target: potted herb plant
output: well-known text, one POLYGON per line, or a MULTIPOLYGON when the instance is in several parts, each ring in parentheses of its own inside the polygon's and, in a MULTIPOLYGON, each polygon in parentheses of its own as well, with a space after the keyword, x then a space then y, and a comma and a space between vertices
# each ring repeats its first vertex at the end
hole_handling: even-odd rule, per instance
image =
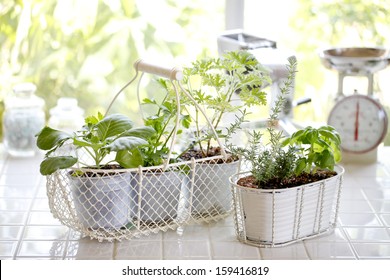
POLYGON ((181 192, 182 183, 184 179, 183 165, 174 165, 176 158, 172 143, 175 141, 177 135, 181 134, 182 128, 189 128, 188 116, 181 113, 175 100, 175 96, 170 89, 170 83, 165 79, 157 79, 158 84, 163 88, 166 93, 161 101, 150 98, 143 99, 141 106, 146 107, 149 112, 149 116, 144 116, 144 124, 154 129, 155 133, 152 137, 148 138, 148 144, 138 147, 132 152, 138 154, 142 160, 138 165, 143 168, 133 177, 132 190, 132 208, 133 217, 147 225, 168 224, 178 216, 179 201, 181 192))
POLYGON ((236 231, 238 239, 243 242, 259 246, 274 246, 281 245, 320 234, 330 229, 336 221, 338 203, 341 187, 341 180, 344 170, 335 164, 341 160, 340 145, 340 136, 334 128, 329 126, 322 126, 318 128, 307 127, 297 131, 289 137, 285 137, 282 132, 276 129, 278 117, 295 76, 296 68, 296 60, 291 58, 288 65, 289 75, 273 108, 269 119, 268 136, 268 142, 264 140, 264 133, 257 131, 250 132, 248 145, 244 148, 231 146, 233 153, 241 157, 244 163, 249 164, 249 171, 243 172, 233 175, 230 179, 232 186, 234 201, 236 231))
POLYGON ((114 114, 106 116, 99 115, 85 118, 85 125, 79 130, 71 134, 48 127, 44 127, 37 135, 37 147, 47 152, 40 166, 41 175, 52 175, 57 172, 57 177, 52 177, 47 180, 62 180, 64 184, 70 184, 75 208, 77 213, 78 219, 84 227, 93 229, 106 228, 122 228, 129 222, 130 213, 130 188, 131 174, 120 169, 137 167, 142 162, 142 158, 137 154, 132 152, 137 148, 147 144, 149 138, 156 134, 153 128, 146 126, 134 128, 133 123, 128 117, 120 114, 114 114), (70 151, 69 145, 75 149, 70 151))
POLYGON ((238 158, 228 152, 225 156, 221 152, 223 147, 217 144, 216 137, 223 139, 226 135, 225 124, 229 115, 233 115, 255 105, 264 105, 266 101, 266 94, 262 89, 271 82, 268 70, 259 63, 253 55, 246 51, 234 51, 226 53, 222 58, 210 58, 195 61, 191 67, 184 68, 183 89, 192 96, 192 103, 188 102, 186 109, 193 128, 189 143, 182 153, 179 158, 186 161, 195 160, 196 164, 192 171, 193 184, 189 186, 192 199, 191 211, 194 216, 204 217, 225 214, 232 209, 231 203, 232 199, 229 187, 229 176, 238 170, 238 158), (205 120, 205 115, 209 117, 205 120))

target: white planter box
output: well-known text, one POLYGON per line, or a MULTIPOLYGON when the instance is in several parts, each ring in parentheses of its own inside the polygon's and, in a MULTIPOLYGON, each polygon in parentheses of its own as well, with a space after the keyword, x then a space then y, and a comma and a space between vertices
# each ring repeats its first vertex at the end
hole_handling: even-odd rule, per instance
POLYGON ((279 246, 307 238, 316 236, 325 232, 332 228, 336 223, 342 180, 344 168, 336 166, 337 175, 333 177, 314 183, 286 189, 267 190, 259 189, 252 189, 240 186, 236 184, 238 179, 250 175, 249 172, 236 174, 230 178, 232 188, 234 203, 234 216, 237 236, 240 241, 258 246, 279 246))

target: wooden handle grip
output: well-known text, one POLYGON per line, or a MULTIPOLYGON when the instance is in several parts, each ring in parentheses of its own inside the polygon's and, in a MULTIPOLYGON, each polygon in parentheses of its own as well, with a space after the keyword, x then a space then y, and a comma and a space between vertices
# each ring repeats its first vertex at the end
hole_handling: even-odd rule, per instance
POLYGON ((183 76, 182 70, 175 67, 171 68, 169 68, 144 61, 144 60, 140 59, 134 63, 134 67, 139 71, 147 73, 153 74, 173 80, 180 80, 184 77, 183 76))

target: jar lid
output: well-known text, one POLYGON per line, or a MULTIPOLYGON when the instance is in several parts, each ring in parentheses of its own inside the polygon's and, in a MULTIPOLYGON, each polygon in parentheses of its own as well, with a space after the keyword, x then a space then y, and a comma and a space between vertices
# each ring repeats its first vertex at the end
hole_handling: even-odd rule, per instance
POLYGON ((36 91, 37 87, 32 83, 22 83, 14 86, 13 89, 14 93, 33 93, 36 91))
POLYGON ((33 83, 22 83, 14 86, 13 89, 14 94, 9 95, 4 101, 6 108, 41 108, 45 105, 45 101, 39 97, 34 94, 37 88, 33 83))
POLYGON ((50 114, 53 115, 61 114, 65 113, 67 114, 71 113, 72 114, 76 114, 80 115, 84 114, 84 110, 79 107, 78 106, 78 102, 76 98, 64 97, 62 97, 57 100, 57 104, 54 108, 50 109, 50 114))

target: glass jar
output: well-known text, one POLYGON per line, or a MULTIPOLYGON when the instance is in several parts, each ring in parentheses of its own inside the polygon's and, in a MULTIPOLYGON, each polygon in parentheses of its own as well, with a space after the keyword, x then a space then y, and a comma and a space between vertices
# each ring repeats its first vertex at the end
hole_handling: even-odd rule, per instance
POLYGON ((11 156, 23 157, 32 156, 38 151, 36 144, 36 134, 45 126, 45 113, 43 109, 45 104, 44 100, 35 95, 36 87, 34 84, 30 83, 17 84, 13 89, 13 94, 4 100, 5 108, 3 119, 3 126, 4 148, 11 156))
POLYGON ((71 133, 81 128, 84 122, 84 110, 78 107, 77 99, 73 98, 63 97, 58 99, 56 107, 50 109, 50 116, 48 125, 52 128, 71 133))

